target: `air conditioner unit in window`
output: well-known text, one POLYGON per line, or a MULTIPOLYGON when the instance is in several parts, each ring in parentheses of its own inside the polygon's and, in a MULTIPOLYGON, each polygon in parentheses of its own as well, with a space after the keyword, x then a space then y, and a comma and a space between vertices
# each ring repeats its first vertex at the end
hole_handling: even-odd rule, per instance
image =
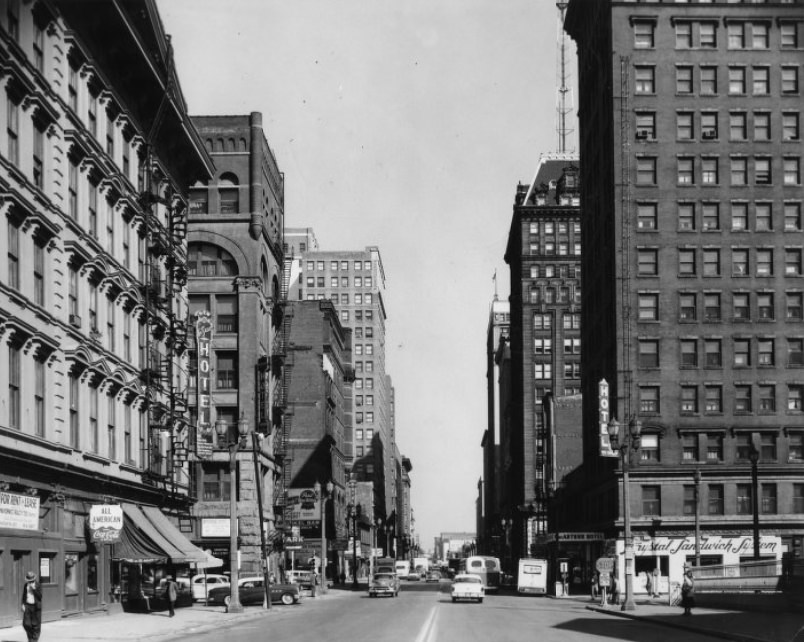
POLYGON ((75 314, 70 314, 69 317, 69 322, 73 327, 80 328, 82 323, 81 317, 75 314))
POLYGON ((717 135, 716 131, 712 130, 706 130, 702 132, 702 139, 710 140, 714 139, 718 136, 717 135))
POLYGON ((650 134, 648 131, 642 130, 638 130, 635 135, 636 139, 641 140, 646 140, 650 138, 651 138, 650 134))

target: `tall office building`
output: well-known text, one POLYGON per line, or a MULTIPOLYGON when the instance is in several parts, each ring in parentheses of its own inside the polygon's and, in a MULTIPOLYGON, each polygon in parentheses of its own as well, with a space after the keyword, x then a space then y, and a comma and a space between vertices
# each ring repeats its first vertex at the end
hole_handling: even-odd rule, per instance
POLYGON ((600 455, 607 448, 606 417, 601 417, 600 381, 608 382, 611 413, 621 424, 621 434, 641 425, 641 447, 633 460, 629 487, 636 574, 658 572, 663 592, 669 581, 680 582, 683 564, 692 562, 727 563, 753 558, 754 528, 758 529, 760 556, 801 555, 804 538, 804 414, 804 332, 802 262, 802 205, 801 68, 804 27, 802 2, 633 2, 570 0, 565 26, 579 47, 583 255, 582 362, 585 477, 562 507, 562 519, 615 539, 622 562, 625 508, 622 501, 622 477, 616 459, 600 455), (757 456, 758 483, 752 484, 752 454, 757 456), (695 536, 696 515, 700 515, 700 537, 695 536))
POLYGON ((167 570, 188 570, 188 562, 206 559, 165 517, 163 510, 175 519, 188 516, 190 471, 185 455, 190 431, 186 419, 186 215, 188 185, 211 176, 211 162, 187 115, 170 50, 154 1, 94 2, 90 10, 75 2, 22 2, 10 0, 0 3, 0 45, 4 94, 0 106, 0 208, 3 217, 0 235, 0 509, 0 627, 19 623, 22 581, 26 571, 34 571, 42 582, 44 620, 123 606, 136 608, 167 570))
POLYGON ((541 157, 533 184, 518 186, 505 258, 510 267, 510 373, 511 383, 509 404, 502 429, 500 458, 504 463, 502 503, 499 507, 504 545, 503 568, 511 572, 519 557, 528 556, 532 541, 547 530, 547 491, 551 486, 545 475, 547 464, 547 436, 541 405, 546 394, 571 395, 580 392, 580 299, 581 214, 578 158, 570 154, 548 154, 541 157))
POLYGON ((352 428, 347 439, 351 444, 351 471, 358 481, 373 481, 375 490, 374 507, 378 518, 387 519, 396 508, 398 484, 392 408, 393 388, 385 367, 386 311, 384 302, 385 276, 379 248, 371 246, 361 251, 327 251, 314 248, 314 237, 310 228, 294 229, 286 231, 286 243, 299 251, 298 272, 294 271, 289 290, 291 299, 306 300, 331 300, 338 311, 341 323, 352 330, 355 379, 352 385, 352 428), (302 251, 302 242, 307 249, 302 251))

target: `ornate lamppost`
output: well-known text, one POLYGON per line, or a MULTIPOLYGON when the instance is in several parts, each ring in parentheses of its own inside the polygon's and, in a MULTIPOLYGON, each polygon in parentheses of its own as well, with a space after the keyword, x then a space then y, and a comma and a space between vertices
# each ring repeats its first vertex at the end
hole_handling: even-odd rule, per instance
POLYGON ((634 601, 633 592, 634 553, 631 529, 629 474, 631 452, 637 452, 640 447, 640 436, 643 424, 637 419, 632 418, 627 425, 627 433, 623 435, 622 441, 619 436, 620 424, 615 417, 609 421, 607 428, 612 449, 620 451, 622 464, 623 478, 624 530, 625 586, 625 598, 621 610, 635 610, 636 606, 634 601))
MULTIPOLYGON (((249 431, 248 421, 242 414, 237 423, 238 433, 238 439, 227 444, 230 456, 230 556, 231 586, 229 600, 227 607, 228 612, 235 613, 243 612, 243 607, 239 600, 238 535, 237 504, 237 455, 241 447, 245 447, 247 443, 247 435, 249 431)), ((219 418, 215 425, 217 435, 222 440, 227 439, 229 431, 229 424, 219 418)))

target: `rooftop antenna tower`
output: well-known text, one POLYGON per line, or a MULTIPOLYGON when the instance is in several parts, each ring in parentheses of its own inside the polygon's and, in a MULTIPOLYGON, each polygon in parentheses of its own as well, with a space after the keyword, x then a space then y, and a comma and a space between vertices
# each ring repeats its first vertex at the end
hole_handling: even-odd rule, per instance
POLYGON ((568 2, 560 1, 555 4, 559 11, 559 18, 557 28, 557 45, 558 53, 556 67, 557 83, 556 128, 558 135, 558 153, 564 153, 575 149, 568 150, 567 145, 569 139, 575 130, 569 127, 567 116, 574 110, 572 90, 567 86, 570 76, 568 56, 568 37, 563 26, 568 2))

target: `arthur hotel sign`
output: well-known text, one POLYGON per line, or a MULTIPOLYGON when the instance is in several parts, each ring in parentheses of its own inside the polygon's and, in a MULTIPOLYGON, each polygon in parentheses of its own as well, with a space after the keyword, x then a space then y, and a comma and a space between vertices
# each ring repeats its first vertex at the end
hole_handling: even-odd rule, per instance
POLYGON ((212 455, 212 434, 211 411, 212 410, 210 388, 212 326, 212 322, 208 311, 198 311, 196 315, 197 363, 197 423, 196 450, 198 457, 207 458, 212 455))

